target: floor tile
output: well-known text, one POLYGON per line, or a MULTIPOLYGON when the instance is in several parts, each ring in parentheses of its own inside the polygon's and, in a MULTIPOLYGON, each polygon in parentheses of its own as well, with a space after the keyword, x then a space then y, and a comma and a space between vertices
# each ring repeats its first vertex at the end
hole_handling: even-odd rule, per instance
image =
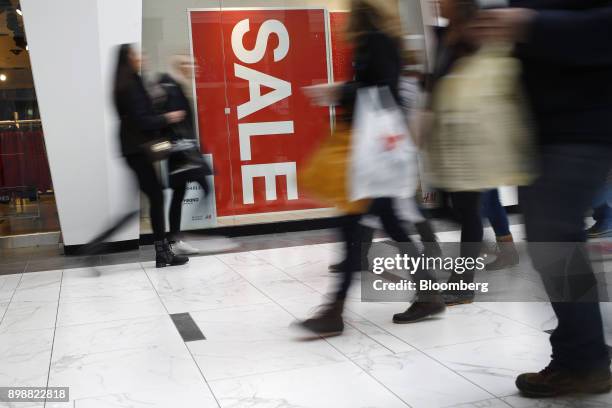
POLYGON ((219 401, 222 408, 239 407, 260 408, 281 407, 320 408, 369 408, 374 407, 397 408, 407 408, 406 404, 362 370, 349 362, 262 375, 245 377, 211 382, 213 392, 219 401))
POLYGON ((38 387, 46 385, 51 355, 53 336, 53 329, 44 329, 42 330, 33 330, 21 332, 17 336, 12 333, 4 334, 0 334, 0 383, 3 386, 34 386, 38 387))
POLYGON ((514 384, 516 376, 524 372, 538 372, 549 364, 551 351, 547 334, 540 333, 535 335, 528 335, 489 339, 485 341, 463 344, 426 350, 427 354, 473 382, 478 384, 497 397, 511 396, 517 392, 514 384))
POLYGON ((509 404, 500 399, 490 399, 488 400, 480 401, 469 403, 453 405, 446 408, 512 408, 509 404))
POLYGON ((25 330, 44 329, 51 329, 55 327, 58 308, 58 302, 45 301, 41 302, 33 301, 14 301, 9 304, 0 325, 0 334, 17 333, 25 330))
POLYGON ((549 303, 537 302, 476 302, 476 306, 493 312, 542 331, 554 329, 558 323, 553 310, 549 303))
POLYGON ((194 312, 192 316, 206 336, 207 340, 187 344, 206 378, 211 381, 236 377, 273 372, 346 361, 345 357, 336 349, 324 341, 303 342, 294 339, 289 326, 295 319, 275 304, 199 312, 194 312))
POLYGON ((76 400, 112 394, 121 394, 137 392, 143 389, 151 389, 156 388, 160 390, 173 386, 195 388, 202 388, 206 386, 197 366, 183 344, 177 345, 159 345, 142 348, 133 348, 89 354, 62 354, 54 352, 49 379, 50 386, 69 386, 71 399, 76 400))
POLYGON ((492 398, 493 396, 446 367, 417 351, 393 354, 371 358, 357 359, 356 363, 371 375, 390 389, 410 406, 416 408, 444 407, 461 403, 474 402, 492 398))
POLYGON ((184 267, 174 268, 166 268, 159 270, 147 268, 147 272, 153 284, 169 313, 180 313, 223 308, 235 306, 270 303, 270 299, 238 274, 214 257, 201 257, 194 260, 184 267))
POLYGON ((15 274, 13 275, 8 275, 0 276, 0 302, 10 301, 22 277, 22 274, 15 274))
POLYGON ((146 389, 130 392, 80 399, 75 402, 75 408, 185 408, 217 408, 218 405, 211 392, 207 387, 184 387, 178 386, 166 385, 161 388, 146 389))
POLYGON ((62 270, 58 271, 49 271, 24 274, 13 296, 12 301, 31 302, 57 302, 59 298, 60 285, 62 280, 62 270))

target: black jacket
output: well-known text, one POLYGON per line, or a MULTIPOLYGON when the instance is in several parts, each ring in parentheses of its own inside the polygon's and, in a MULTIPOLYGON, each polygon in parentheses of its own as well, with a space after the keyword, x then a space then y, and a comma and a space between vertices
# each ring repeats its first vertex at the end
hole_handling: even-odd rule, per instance
POLYGON ((163 111, 167 112, 176 111, 185 111, 186 115, 184 121, 178 124, 171 126, 168 130, 172 138, 177 139, 196 139, 193 111, 189 100, 186 96, 182 87, 174 78, 167 74, 163 74, 159 80, 159 84, 163 89, 165 93, 165 100, 163 106, 163 111))
POLYGON ((397 41, 385 34, 379 31, 372 31, 363 35, 358 39, 354 57, 354 67, 355 75, 354 80, 349 82, 344 85, 340 102, 342 106, 347 108, 349 115, 355 103, 357 92, 360 88, 374 86, 388 86, 392 94, 398 103, 400 102, 399 90, 399 83, 402 67, 402 60, 400 46, 397 41))
POLYGON ((612 140, 612 1, 596 0, 513 0, 511 6, 537 9, 539 13, 529 30, 527 41, 517 47, 517 51, 524 64, 524 81, 542 143, 587 143, 610 144, 612 140))
POLYGON ((161 130, 167 126, 167 121, 163 115, 159 115, 154 111, 152 102, 139 75, 134 74, 132 81, 116 94, 115 99, 116 109, 120 118, 120 139, 122 154, 126 156, 144 153, 143 145, 156 139, 161 136, 161 130))

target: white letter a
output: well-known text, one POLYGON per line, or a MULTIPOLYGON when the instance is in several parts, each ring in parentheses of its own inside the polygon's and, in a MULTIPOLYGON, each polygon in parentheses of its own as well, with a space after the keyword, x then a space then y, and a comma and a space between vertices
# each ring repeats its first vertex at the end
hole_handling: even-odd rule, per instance
POLYGON ((282 100, 292 95, 291 83, 243 66, 239 64, 235 64, 235 73, 236 77, 249 81, 249 86, 250 100, 242 105, 238 106, 238 120, 242 119, 256 112, 282 100), (263 95, 261 93, 262 85, 273 90, 263 95))

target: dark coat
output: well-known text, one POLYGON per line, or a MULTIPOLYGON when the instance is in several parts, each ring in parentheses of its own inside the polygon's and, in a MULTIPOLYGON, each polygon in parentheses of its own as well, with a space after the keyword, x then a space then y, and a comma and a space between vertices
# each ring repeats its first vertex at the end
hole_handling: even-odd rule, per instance
POLYGON ((612 140, 612 1, 594 0, 513 0, 511 6, 537 9, 539 13, 529 30, 526 43, 518 45, 517 52, 524 64, 524 81, 542 143, 585 143, 610 144, 612 140))
POLYGON ((387 86, 398 103, 400 102, 399 89, 399 83, 402 67, 402 61, 400 44, 389 36, 379 31, 372 31, 361 36, 357 41, 354 58, 354 69, 355 73, 354 80, 344 84, 340 104, 351 112, 356 100, 357 92, 360 88, 375 86, 387 86))
POLYGON ((163 109, 165 112, 178 111, 185 111, 186 115, 184 121, 176 125, 173 125, 169 130, 171 137, 175 139, 197 139, 194 124, 194 116, 191 104, 180 84, 168 74, 163 74, 159 80, 159 85, 163 88, 165 95, 165 99, 163 109))
POLYGON ((163 115, 157 114, 154 110, 152 102, 139 75, 134 74, 132 80, 115 95, 115 104, 120 120, 120 141, 122 154, 126 156, 144 153, 143 145, 161 137, 161 130, 167 126, 167 121, 163 115))

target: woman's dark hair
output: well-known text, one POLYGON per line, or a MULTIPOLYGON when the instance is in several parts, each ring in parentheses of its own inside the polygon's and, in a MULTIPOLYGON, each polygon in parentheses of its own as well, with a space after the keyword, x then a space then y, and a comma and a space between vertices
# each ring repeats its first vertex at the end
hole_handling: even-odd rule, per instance
POLYGON ((119 97, 130 85, 134 79, 135 74, 136 74, 130 60, 132 51, 132 46, 129 44, 122 44, 119 48, 113 93, 115 104, 118 104, 119 97))

